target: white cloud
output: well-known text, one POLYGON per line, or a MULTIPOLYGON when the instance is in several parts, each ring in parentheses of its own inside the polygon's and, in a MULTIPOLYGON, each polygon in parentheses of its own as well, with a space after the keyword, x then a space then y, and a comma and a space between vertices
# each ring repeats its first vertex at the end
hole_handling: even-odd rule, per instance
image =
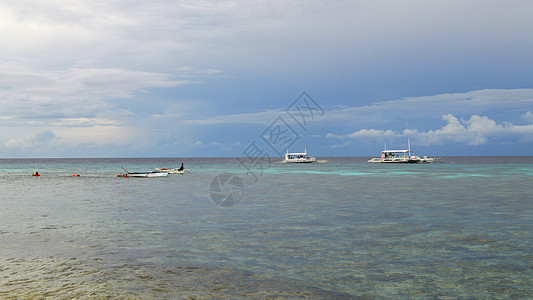
POLYGON ((115 108, 108 100, 131 97, 134 93, 150 88, 157 88, 172 87, 190 82, 173 80, 169 74, 144 72, 113 68, 71 68, 66 70, 52 71, 39 71, 24 67, 4 64, 0 66, 0 92, 0 114, 14 116, 18 118, 39 118, 46 117, 57 118, 92 117, 99 112, 107 112, 115 108))
POLYGON ((396 135, 395 131, 389 130, 385 130, 387 131, 381 130, 372 129, 366 130, 368 129, 364 129, 350 134, 348 134, 348 137, 353 138, 359 138, 380 137, 392 137, 396 135))
POLYGON ((329 147, 332 149, 341 148, 345 147, 349 145, 349 143, 345 143, 341 144, 334 144, 329 147))
POLYGON ((420 145, 441 144, 448 141, 460 143, 465 143, 469 145, 482 145, 491 140, 498 141, 508 141, 517 138, 521 141, 531 140, 533 136, 533 125, 516 125, 509 122, 505 122, 500 124, 486 116, 473 115, 467 120, 460 121, 452 115, 446 115, 442 117, 447 123, 447 125, 438 130, 418 133, 416 136, 420 145))
MULTIPOLYGON (((409 120, 432 120, 440 118, 444 114, 464 115, 474 112, 481 114, 496 111, 503 112, 530 109, 533 105, 533 89, 493 90, 478 90, 464 93, 442 94, 430 96, 414 97, 381 102, 372 105, 352 107, 332 107, 326 110, 325 115, 315 119, 311 122, 321 122, 321 124, 338 124, 356 126, 387 124, 409 120)), ((223 115, 200 119, 190 119, 185 122, 192 125, 248 124, 263 125, 267 126, 278 117, 286 117, 287 122, 293 122, 282 109, 257 112, 223 115)), ((315 99, 320 105, 322 99, 315 99)), ((373 134, 373 132, 367 132, 364 134, 373 134)))
POLYGON ((145 143, 147 125, 151 123, 126 109, 121 108, 111 101, 118 99, 127 99, 144 90, 152 88, 165 88, 190 83, 185 80, 174 80, 170 74, 137 71, 115 68, 74 68, 53 71, 39 70, 8 64, 0 65, 0 106, 0 125, 3 129, 0 138, 7 140, 6 147, 30 145, 32 140, 27 133, 37 127, 51 130, 61 138, 63 143, 71 145, 87 143, 118 145, 126 145, 136 138, 139 145, 145 143), (13 134, 18 134, 20 138, 13 138, 13 134))
POLYGON ((268 110, 259 112, 238 114, 224 115, 218 116, 202 119, 190 120, 186 120, 184 124, 193 125, 212 125, 233 124, 237 124, 241 125, 243 124, 258 125, 268 125, 275 121, 279 117, 287 117, 283 119, 290 123, 293 123, 292 119, 287 115, 285 111, 279 110, 268 110))
MULTIPOLYGON (((3 45, 0 62, 4 56, 10 60, 15 56, 39 64, 47 64, 48 60, 65 65, 89 59, 108 65, 114 64, 140 67, 175 68, 188 62, 194 64, 211 65, 223 58, 231 64, 238 61, 255 62, 256 67, 261 64, 265 67, 283 62, 271 54, 273 50, 281 49, 302 55, 318 48, 313 46, 317 35, 329 39, 329 27, 335 28, 348 26, 342 22, 334 22, 337 16, 350 21, 352 5, 346 4, 329 5, 324 3, 303 1, 294 3, 279 1, 156 1, 93 1, 83 0, 72 2, 58 0, 44 1, 0 1, 0 39, 3 45), (179 62, 170 66, 169 62, 179 62), (36 51, 43 55, 35 56, 36 51)), ((204 71, 209 74, 219 73, 218 68, 208 68, 204 71)))
POLYGON ((41 147, 45 145, 50 141, 56 138, 56 136, 53 132, 49 130, 39 131, 26 136, 20 137, 16 139, 11 139, 5 143, 5 147, 12 148, 37 148, 41 147))
POLYGON ((331 139, 343 139, 344 137, 345 136, 333 134, 331 133, 327 133, 326 136, 326 138, 331 139))
MULTIPOLYGON (((421 120, 425 119, 430 120, 439 118, 444 114, 465 115, 474 112, 481 114, 489 113, 495 111, 504 112, 520 110, 526 111, 533 106, 533 89, 513 89, 507 90, 497 89, 474 90, 466 93, 455 93, 416 97, 411 97, 395 100, 385 101, 365 106, 349 107, 327 111, 325 116, 317 121, 330 122, 341 122, 355 126, 363 126, 385 124, 390 124, 396 122, 403 122, 407 120, 421 120)), ((320 103, 320 98, 315 100, 320 103)))
POLYGON ((446 125, 437 130, 421 131, 410 129, 405 129, 400 133, 390 130, 363 129, 343 136, 332 134, 327 135, 328 138, 357 138, 361 139, 368 138, 412 138, 419 145, 437 145, 450 142, 475 146, 485 144, 490 140, 499 141, 503 141, 507 139, 517 138, 521 141, 529 141, 533 140, 533 125, 517 125, 507 122, 500 124, 486 116, 473 115, 467 120, 460 120, 451 114, 442 115, 442 120, 446 122, 446 125))
POLYGON ((53 127, 82 127, 103 126, 115 126, 119 124, 116 120, 112 120, 96 118, 64 118, 54 121, 50 121, 48 124, 53 127))
POLYGON ((532 115, 531 111, 528 111, 523 115, 520 117, 530 123, 533 123, 533 113, 532 115))
MULTIPOLYGON (((54 129, 58 137, 61 137, 62 142, 72 145, 87 143, 106 144, 117 146, 118 145, 128 145, 134 142, 135 139, 139 139, 147 134, 144 131, 135 127, 127 126, 120 126, 98 125, 93 124, 93 126, 87 127, 59 127, 54 129)), ((145 144, 138 141, 138 147, 145 146, 145 144)))

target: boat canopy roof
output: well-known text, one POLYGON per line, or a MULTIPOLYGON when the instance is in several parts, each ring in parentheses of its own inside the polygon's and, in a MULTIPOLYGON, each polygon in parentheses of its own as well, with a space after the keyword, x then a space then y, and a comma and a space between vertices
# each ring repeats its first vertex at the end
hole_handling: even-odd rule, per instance
POLYGON ((414 151, 408 150, 383 150, 385 151, 381 151, 381 153, 405 153, 412 152, 414 151))
POLYGON ((308 154, 306 153, 288 153, 285 155, 296 156, 305 156, 308 154))

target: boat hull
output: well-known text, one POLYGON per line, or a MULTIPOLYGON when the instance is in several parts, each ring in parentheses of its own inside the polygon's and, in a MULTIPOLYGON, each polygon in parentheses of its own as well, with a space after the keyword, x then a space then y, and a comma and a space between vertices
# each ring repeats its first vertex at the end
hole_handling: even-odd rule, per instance
POLYGON ((422 161, 421 159, 415 158, 406 158, 388 159, 375 158, 371 159, 367 162, 374 163, 421 163, 422 161))
POLYGON ((167 173, 171 174, 184 174, 185 172, 185 170, 172 170, 167 173))
POLYGON ((186 171, 191 172, 191 169, 185 169, 181 170, 177 169, 167 169, 163 168, 165 169, 155 169, 159 172, 165 172, 169 174, 184 174, 186 171))
POLYGON ((327 161, 325 160, 318 160, 314 157, 309 157, 307 151, 300 153, 289 153, 287 148, 287 153, 285 154, 284 159, 280 162, 277 163, 324 163, 327 161))
POLYGON ((168 175, 168 173, 166 172, 138 172, 134 173, 126 173, 127 177, 136 177, 145 178, 160 177, 164 177, 168 175))
POLYGON ((317 160, 316 158, 312 157, 311 157, 307 159, 286 159, 278 163, 325 163, 328 161, 326 160, 317 160))

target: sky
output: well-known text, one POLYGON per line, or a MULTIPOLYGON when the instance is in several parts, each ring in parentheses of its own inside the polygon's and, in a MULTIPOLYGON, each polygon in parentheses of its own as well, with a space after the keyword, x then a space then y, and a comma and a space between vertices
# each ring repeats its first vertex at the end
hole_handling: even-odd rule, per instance
POLYGON ((418 1, 355 0, 351 1, 278 1, 82 0, 74 1, 0 0, 0 157, 235 157, 257 155, 279 156, 284 151, 298 152, 307 149, 312 156, 378 156, 386 143, 388 148, 406 148, 408 141, 419 155, 533 155, 533 32, 533 1, 418 1))

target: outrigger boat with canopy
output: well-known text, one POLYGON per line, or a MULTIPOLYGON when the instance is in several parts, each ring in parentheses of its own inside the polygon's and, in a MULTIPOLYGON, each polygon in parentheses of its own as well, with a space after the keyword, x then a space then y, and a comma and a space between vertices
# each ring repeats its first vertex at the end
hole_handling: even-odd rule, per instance
POLYGON ((417 163, 421 162, 421 157, 414 155, 414 152, 407 150, 385 150, 381 152, 381 158, 372 158, 367 162, 386 163, 417 163))
POLYGON ((324 160, 318 160, 314 157, 309 157, 307 152, 305 148, 305 151, 301 153, 289 153, 287 148, 287 153, 286 153, 283 161, 279 162, 280 163, 324 163, 328 161, 324 160))
POLYGON ((408 150, 386 150, 386 143, 385 146, 385 150, 381 151, 381 158, 372 158, 367 162, 376 163, 428 163, 435 162, 438 158, 424 156, 422 159, 420 156, 415 155, 415 153, 411 150, 410 146, 410 142, 408 139, 408 150))

